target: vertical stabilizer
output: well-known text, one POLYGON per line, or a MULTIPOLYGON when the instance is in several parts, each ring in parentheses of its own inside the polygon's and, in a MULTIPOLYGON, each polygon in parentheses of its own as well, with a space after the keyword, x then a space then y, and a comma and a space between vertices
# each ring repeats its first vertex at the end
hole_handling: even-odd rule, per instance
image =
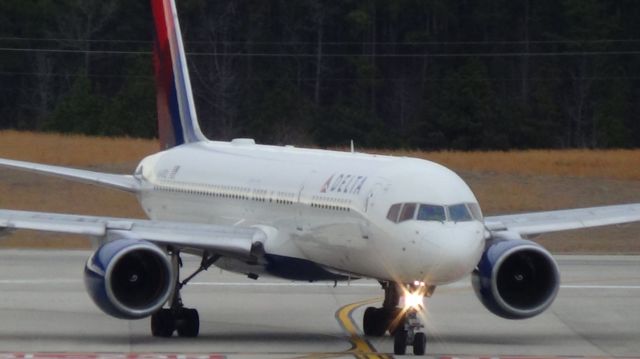
POLYGON ((157 94, 158 125, 161 148, 165 149, 186 143, 206 140, 199 127, 191 86, 182 37, 176 10, 175 0, 151 0, 153 14, 156 32, 156 37, 154 49, 154 59, 157 94))

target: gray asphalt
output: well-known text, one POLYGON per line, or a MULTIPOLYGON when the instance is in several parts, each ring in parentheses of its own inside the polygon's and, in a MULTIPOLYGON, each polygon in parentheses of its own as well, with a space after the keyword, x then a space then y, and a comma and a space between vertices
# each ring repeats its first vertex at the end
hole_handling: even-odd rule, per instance
MULTIPOLYGON (((4 250, 0 253, 0 352, 221 353, 230 358, 354 357, 362 353, 359 348, 365 344, 380 353, 392 353, 393 338, 362 338, 360 327, 364 305, 356 306, 352 314, 355 336, 351 336, 345 305, 382 297, 375 281, 356 281, 339 285, 298 283, 262 278, 256 281, 216 269, 201 274, 182 292, 185 305, 199 309, 201 320, 201 336, 194 339, 176 338, 162 339, 150 337, 149 320, 125 321, 111 318, 95 307, 86 293, 82 281, 82 270, 89 251, 40 251, 4 250)), ((493 316, 476 299, 468 279, 439 289, 428 302, 428 356, 613 356, 640 357, 640 256, 559 256, 558 260, 563 281, 558 298, 549 310, 536 318, 520 321, 510 321, 493 316)), ((194 268, 197 262, 187 260, 187 270, 194 268)))

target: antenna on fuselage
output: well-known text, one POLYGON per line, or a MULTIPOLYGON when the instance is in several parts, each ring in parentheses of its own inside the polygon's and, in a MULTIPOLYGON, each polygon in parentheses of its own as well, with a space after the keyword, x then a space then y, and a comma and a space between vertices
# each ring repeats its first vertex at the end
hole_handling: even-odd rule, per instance
POLYGON ((353 139, 351 139, 350 142, 350 151, 351 153, 355 153, 355 148, 353 139))

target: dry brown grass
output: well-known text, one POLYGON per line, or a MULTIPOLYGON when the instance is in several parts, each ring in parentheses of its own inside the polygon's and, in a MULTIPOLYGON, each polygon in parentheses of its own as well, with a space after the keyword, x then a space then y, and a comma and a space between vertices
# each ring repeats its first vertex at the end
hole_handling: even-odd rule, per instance
MULTIPOLYGON (((449 151, 439 152, 409 151, 376 151, 384 154, 422 158, 437 162, 458 171, 485 172, 500 174, 573 176, 619 179, 624 180, 640 180, 640 150, 531 150, 506 152, 502 151, 470 152, 449 151)), ((85 167, 137 162, 144 157, 157 151, 159 147, 156 140, 125 138, 93 137, 78 135, 66 135, 47 133, 22 132, 10 130, 0 132, 0 156, 5 158, 70 166, 85 167)))
POLYGON ((518 151, 458 152, 454 151, 448 152, 396 151, 385 152, 394 155, 416 157, 430 160, 444 165, 458 171, 487 172, 502 174, 567 176, 606 178, 625 180, 640 180, 640 150, 529 150, 527 151, 518 151))
MULTIPOLYGON (((149 140, 125 138, 112 138, 11 131, 0 131, 0 157, 35 162, 82 168, 91 168, 108 172, 123 173, 131 173, 139 161, 146 156, 157 151, 159 147, 156 140, 149 140)), ((144 214, 135 197, 127 193, 19 171, 0 168, 0 208, 37 211, 46 211, 120 217, 144 218, 144 214)), ((0 247, 55 248, 89 248, 89 241, 84 237, 25 231, 18 231, 10 236, 0 239, 0 247)))
MULTIPOLYGON (((593 206, 634 202, 640 202, 640 150, 628 151, 573 151, 464 152, 425 152, 387 151, 388 154, 426 158, 450 167, 462 175, 477 196, 486 214, 496 214, 593 206)), ((101 138, 7 131, 0 131, 0 157, 121 173, 131 173, 142 158, 158 150, 157 141, 121 138, 101 138)), ((145 218, 135 196, 126 193, 23 172, 0 168, 0 208, 124 217, 145 218)), ((639 224, 626 227, 567 232, 542 238, 541 242, 556 252, 640 253, 639 224)), ((89 246, 85 237, 55 235, 39 232, 19 231, 0 240, 0 247, 75 248, 89 246)))
POLYGON ((0 156, 5 158, 66 166, 91 167, 107 164, 127 163, 140 160, 144 157, 158 151, 159 147, 157 140, 125 138, 93 137, 78 135, 66 135, 50 133, 21 132, 10 130, 0 131, 0 156))

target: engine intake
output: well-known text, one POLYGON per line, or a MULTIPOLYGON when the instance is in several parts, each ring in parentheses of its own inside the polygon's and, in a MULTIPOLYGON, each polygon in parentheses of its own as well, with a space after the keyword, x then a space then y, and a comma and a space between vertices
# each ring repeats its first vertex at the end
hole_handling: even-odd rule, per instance
POLYGON ((472 276, 472 282, 476 295, 487 309, 498 316, 509 319, 523 319, 532 317, 541 313, 549 307, 557 295, 560 281, 557 264, 548 251, 534 242, 523 240, 498 240, 491 243, 484 252, 478 265, 472 276))
POLYGON ((89 294, 98 307, 108 314, 118 318, 127 319, 138 319, 146 317, 158 310, 166 303, 174 288, 175 284, 171 262, 165 253, 157 246, 147 241, 134 239, 123 239, 106 243, 99 248, 88 260, 85 267, 84 276, 85 285, 89 294))

